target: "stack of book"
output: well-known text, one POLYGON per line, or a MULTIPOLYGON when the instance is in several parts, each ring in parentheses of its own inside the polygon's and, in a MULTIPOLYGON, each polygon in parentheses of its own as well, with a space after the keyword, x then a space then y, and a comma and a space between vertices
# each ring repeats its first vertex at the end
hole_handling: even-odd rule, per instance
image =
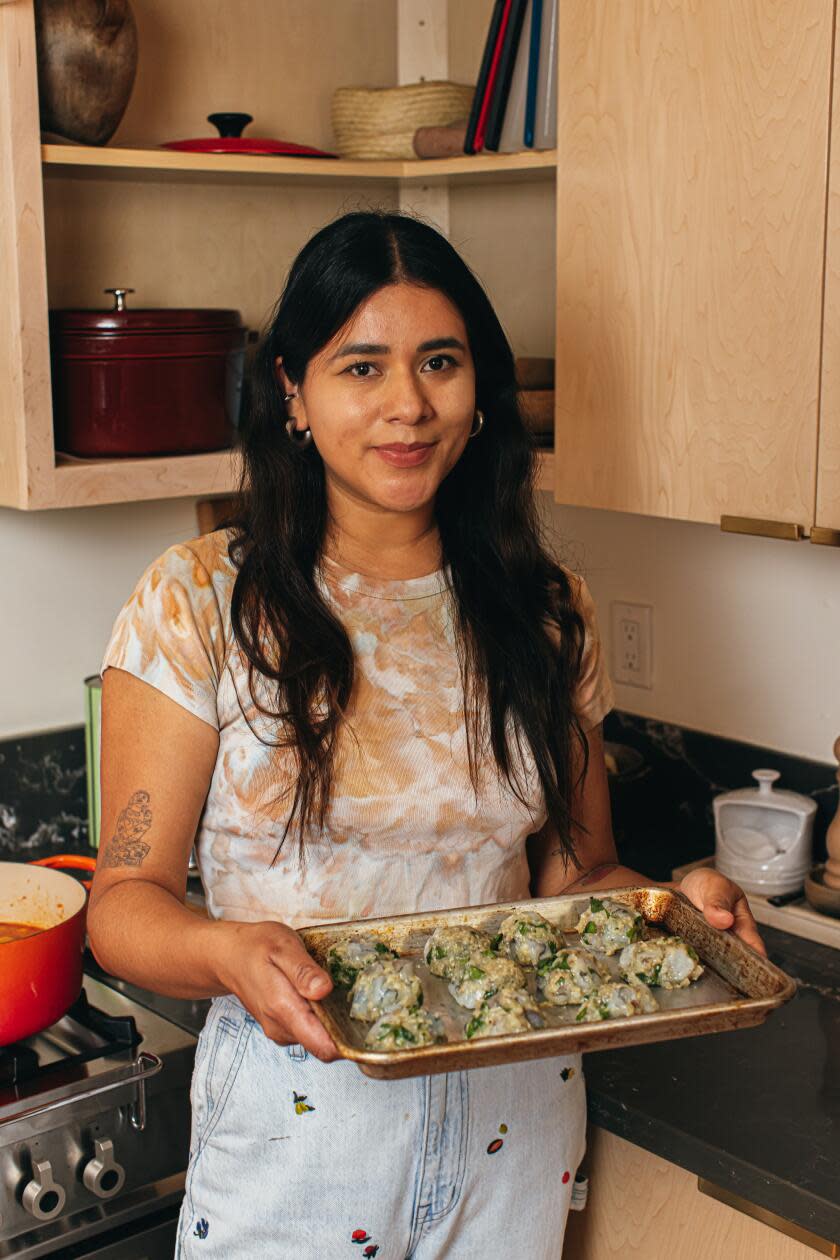
POLYGON ((514 152, 527 148, 548 149, 556 146, 557 49, 557 0, 495 0, 470 115, 464 146, 464 153, 472 154, 484 151, 514 152))

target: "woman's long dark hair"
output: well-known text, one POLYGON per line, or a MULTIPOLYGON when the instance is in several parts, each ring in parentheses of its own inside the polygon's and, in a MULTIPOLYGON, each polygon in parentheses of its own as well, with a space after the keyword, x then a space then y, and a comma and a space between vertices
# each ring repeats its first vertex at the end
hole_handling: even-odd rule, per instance
POLYGON ((442 292, 463 317, 475 366, 476 405, 485 415, 484 427, 437 490, 435 509, 444 565, 451 567, 452 599, 463 685, 470 777, 477 792, 480 769, 490 755, 518 799, 525 803, 521 756, 527 745, 533 756, 550 818, 557 827, 563 852, 575 862, 570 805, 575 785, 574 742, 579 740, 585 774, 587 745, 571 703, 581 669, 584 629, 569 578, 541 541, 534 496, 536 453, 519 411, 512 349, 479 281, 449 242, 429 225, 406 215, 374 211, 348 213, 314 234, 295 259, 271 323, 257 351, 247 391, 242 440, 242 511, 235 522, 229 552, 238 570, 232 597, 232 625, 238 645, 248 662, 251 698, 276 733, 273 743, 294 753, 299 771, 280 848, 294 826, 303 855, 305 830, 325 824, 330 800, 337 739, 354 683, 354 655, 347 632, 318 589, 315 576, 329 527, 323 462, 314 446, 298 449, 285 432, 287 413, 274 365, 278 355, 292 383, 303 384, 308 364, 371 295, 386 286, 406 281, 442 292), (265 703, 266 682, 273 700, 265 703))

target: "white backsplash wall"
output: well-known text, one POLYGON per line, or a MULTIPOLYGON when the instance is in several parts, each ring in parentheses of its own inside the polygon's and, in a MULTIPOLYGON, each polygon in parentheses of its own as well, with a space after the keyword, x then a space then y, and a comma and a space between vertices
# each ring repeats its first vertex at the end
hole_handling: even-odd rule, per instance
MULTIPOLYGON (((545 494, 540 497, 561 555, 584 571, 599 609, 603 635, 609 648, 609 605, 612 600, 653 604, 654 689, 616 686, 616 702, 625 710, 830 763, 833 739, 840 733, 840 555, 835 549, 720 534, 711 527, 582 509, 556 508, 545 494)), ((82 722, 82 679, 97 670, 114 617, 148 562, 168 546, 197 533, 192 499, 132 505, 33 513, 0 510, 0 556, 11 581, 0 614, 0 738, 82 722)))
POLYGON ((653 689, 615 685, 616 705, 625 711, 831 763, 833 744, 840 731, 840 553, 835 548, 721 533, 716 527, 594 510, 558 507, 542 496, 560 557, 584 573, 595 600, 610 665, 610 602, 646 603, 653 606, 653 689))
POLYGON ((5 594, 0 615, 0 738, 83 722, 83 677, 97 672, 115 616, 148 563, 173 543, 194 536, 197 532, 194 500, 186 499, 96 508, 30 512, 0 509, 0 557, 12 584, 5 594))

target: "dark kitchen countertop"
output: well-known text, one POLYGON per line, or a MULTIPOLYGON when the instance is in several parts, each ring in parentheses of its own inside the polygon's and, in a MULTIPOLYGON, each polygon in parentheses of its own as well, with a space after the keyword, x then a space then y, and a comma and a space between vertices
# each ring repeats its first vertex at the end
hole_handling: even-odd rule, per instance
POLYGON ((203 1027, 210 1004, 210 999, 186 999, 163 996, 150 992, 124 980, 115 978, 101 968, 90 951, 86 950, 84 958, 84 973, 102 981, 112 988, 126 995, 143 1007, 168 1020, 197 1037, 203 1027))
POLYGON ((585 1057, 590 1121, 826 1239, 840 1243, 840 951, 763 927, 762 932, 770 959, 798 981, 796 996, 758 1028, 597 1053, 585 1057))
MULTIPOLYGON (((840 1242, 840 951, 763 927, 770 959, 798 981, 796 996, 757 1028, 591 1054, 585 1059, 590 1121, 827 1239, 840 1242)), ((195 1035, 201 1030, 209 1003, 156 996, 123 981, 107 982, 195 1035)), ((98 976, 104 975, 91 958, 85 969, 98 976)))

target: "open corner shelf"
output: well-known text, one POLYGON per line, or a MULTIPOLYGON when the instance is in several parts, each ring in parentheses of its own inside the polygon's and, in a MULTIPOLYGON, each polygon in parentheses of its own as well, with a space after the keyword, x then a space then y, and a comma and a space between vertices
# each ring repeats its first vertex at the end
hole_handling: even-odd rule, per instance
MULTIPOLYGON (((238 485, 238 468, 235 452, 226 450, 203 454, 115 460, 78 460, 56 455, 52 501, 32 505, 42 507, 79 507, 180 497, 203 497, 230 494, 238 485)), ((554 476, 554 451, 540 452, 539 489, 552 491, 554 476)))
POLYGON ((413 183, 435 181, 468 183, 478 179, 551 179, 556 171, 556 150, 526 151, 510 154, 483 154, 424 160, 357 160, 187 153, 157 148, 115 148, 50 143, 40 146, 44 175, 83 176, 110 179, 155 179, 166 178, 185 181, 221 178, 245 180, 292 181, 323 183, 378 181, 399 181, 413 183))
POLYGON ((202 454, 104 460, 77 460, 57 454, 53 483, 53 507, 76 507, 171 498, 229 494, 237 487, 238 469, 235 455, 230 449, 202 454))

